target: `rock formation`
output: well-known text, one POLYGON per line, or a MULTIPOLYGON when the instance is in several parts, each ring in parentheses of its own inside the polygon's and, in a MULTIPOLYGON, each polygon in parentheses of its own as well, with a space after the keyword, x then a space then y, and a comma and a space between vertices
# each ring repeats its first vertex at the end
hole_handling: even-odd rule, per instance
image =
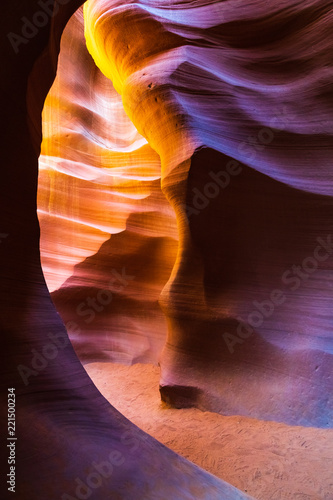
POLYGON ((161 366, 161 399, 177 407, 195 406, 225 414, 238 414, 295 424, 325 427, 332 425, 332 266, 333 259, 332 136, 332 4, 327 0, 311 0, 276 3, 271 1, 174 2, 166 1, 126 3, 107 0, 89 0, 84 8, 87 51, 84 45, 82 13, 75 15, 64 38, 58 78, 44 109, 44 140, 39 166, 38 214, 42 231, 41 245, 37 206, 38 159, 42 140, 41 110, 56 73, 61 34, 68 20, 80 6, 80 0, 15 0, 5 7, 0 27, 3 35, 1 93, 4 129, 1 136, 2 168, 0 229, 1 281, 1 327, 6 355, 1 378, 3 392, 13 386, 17 399, 17 498, 63 499, 223 499, 248 498, 243 493, 196 468, 136 428, 106 402, 91 382, 76 354, 83 360, 159 361, 161 366), (167 339, 160 355, 167 322, 167 339), (77 353, 67 338, 66 327, 77 353), (59 123, 53 121, 56 108, 59 123))
POLYGON ((84 7, 87 45, 97 64, 122 96, 125 110, 137 128, 161 157, 162 189, 176 213, 179 236, 178 256, 170 278, 162 292, 160 303, 168 319, 168 338, 161 357, 161 398, 177 406, 192 405, 226 414, 242 414, 294 424, 327 426, 332 423, 332 277, 332 106, 330 81, 332 73, 331 40, 327 35, 333 22, 331 2, 293 2, 285 6, 271 2, 227 2, 179 5, 164 2, 125 4, 103 0, 91 0, 84 7))
POLYGON ((63 35, 56 79, 48 95, 43 112, 43 134, 42 153, 39 164, 38 214, 41 227, 41 257, 44 274, 55 305, 69 331, 75 350, 84 361, 113 360, 129 363, 140 360, 156 362, 166 338, 166 321, 158 303, 159 296, 171 273, 177 250, 177 231, 174 213, 160 189, 161 167, 159 157, 139 134, 125 113, 120 96, 111 83, 99 70, 87 50, 85 43, 83 13, 81 8, 70 21, 63 35), (128 280, 120 278, 124 275, 132 277, 128 280))
MULTIPOLYGON (((70 343, 63 323, 54 307, 42 272, 39 248, 39 226, 36 206, 38 167, 41 139, 41 115, 43 104, 55 75, 61 33, 69 18, 80 5, 79 1, 40 2, 16 0, 4 8, 1 30, 6 42, 2 45, 1 62, 6 71, 1 80, 2 117, 6 126, 0 139, 3 163, 1 189, 2 212, 0 216, 1 238, 1 328, 4 356, 1 374, 1 387, 4 395, 11 389, 16 396, 16 441, 13 436, 10 441, 15 460, 8 485, 2 485, 7 499, 14 494, 20 500, 32 499, 65 500, 82 498, 101 499, 123 499, 144 498, 148 499, 247 498, 245 494, 199 469, 155 441, 125 419, 101 396, 85 372, 70 343), (15 483, 9 491, 9 482, 15 483)), ((7 437, 3 432, 2 450, 7 450, 7 437)), ((2 452, 4 470, 8 470, 7 456, 2 452)), ((2 410, 7 414, 7 403, 2 402, 2 410)))

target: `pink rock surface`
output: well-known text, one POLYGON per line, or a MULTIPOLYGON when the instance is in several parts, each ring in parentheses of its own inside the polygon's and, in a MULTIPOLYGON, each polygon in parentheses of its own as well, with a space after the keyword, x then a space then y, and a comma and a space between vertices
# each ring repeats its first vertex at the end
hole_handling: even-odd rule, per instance
POLYGON ((42 148, 42 108, 56 73, 61 33, 81 1, 69 0, 43 3, 16 1, 4 9, 2 64, 6 70, 1 80, 4 131, 1 137, 3 162, 0 223, 1 326, 6 355, 1 377, 3 390, 15 386, 17 397, 17 428, 21 449, 17 459, 18 498, 78 499, 84 488, 92 489, 90 498, 198 499, 247 498, 242 493, 185 461, 129 423, 99 393, 83 369, 77 354, 85 361, 161 362, 161 399, 176 407, 195 406, 228 415, 236 414, 298 425, 325 427, 332 426, 332 258, 333 252, 332 143, 332 6, 330 1, 280 2, 152 2, 121 3, 108 0, 89 0, 84 7, 87 50, 84 44, 82 11, 74 16, 65 35, 58 77, 44 108, 44 142, 42 148), (68 342, 66 327, 76 349, 68 342), (95 472, 104 463, 104 474, 95 472), (37 180, 39 184, 37 219, 37 180))
POLYGON ((85 3, 85 32, 88 48, 102 72, 112 80, 123 101, 126 113, 161 158, 161 186, 176 215, 179 238, 178 254, 172 273, 160 296, 160 303, 168 321, 167 341, 160 357, 162 397, 175 406, 192 405, 226 414, 239 414, 303 425, 330 426, 332 421, 332 286, 332 175, 331 171, 332 115, 329 81, 332 72, 331 39, 323 35, 333 23, 330 3, 306 2, 278 6, 272 2, 198 4, 132 3, 124 5, 106 0, 95 0, 85 3))
MULTIPOLYGON (((45 282, 40 262, 39 231, 36 202, 37 192, 38 160, 41 137, 41 113, 44 100, 54 77, 61 33, 68 19, 79 6, 81 2, 63 0, 60 4, 47 3, 56 9, 46 16, 36 9, 36 2, 16 1, 4 9, 6 26, 2 26, 2 32, 8 39, 1 56, 6 72, 2 80, 2 116, 7 127, 1 138, 1 150, 5 167, 0 188, 2 209, 0 216, 1 238, 1 329, 4 351, 4 363, 1 370, 1 388, 5 395, 10 387, 15 389, 17 414, 15 433, 18 439, 15 469, 14 492, 18 500, 35 499, 64 500, 87 497, 97 500, 145 498, 150 499, 247 498, 245 494, 203 471, 166 448, 128 421, 103 398, 85 372, 70 343, 63 323, 55 309, 45 282), (29 32, 21 24, 34 21, 41 27, 29 32), (7 35, 16 33, 29 34, 24 40, 7 35)), ((2 488, 7 499, 14 493, 6 485, 2 488)), ((2 455, 4 470, 9 466, 4 451, 2 455)), ((4 435, 2 450, 7 451, 7 440, 4 435)), ((7 409, 7 403, 2 403, 3 416, 7 409)))

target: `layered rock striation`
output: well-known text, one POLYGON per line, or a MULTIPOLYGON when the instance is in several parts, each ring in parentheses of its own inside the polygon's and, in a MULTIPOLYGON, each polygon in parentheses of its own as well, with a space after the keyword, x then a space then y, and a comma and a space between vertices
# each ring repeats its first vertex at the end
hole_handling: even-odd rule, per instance
MULTIPOLYGON (((2 43, 1 62, 6 71, 1 80, 1 107, 6 128, 0 139, 3 164, 0 189, 2 208, 0 215, 1 252, 0 266, 1 282, 0 299, 1 336, 4 356, 1 372, 1 388, 5 395, 10 387, 16 396, 16 421, 17 451, 14 468, 14 492, 18 500, 33 499, 65 500, 85 497, 98 500, 109 498, 177 498, 181 499, 214 498, 246 498, 245 494, 199 469, 166 448, 131 424, 102 397, 84 370, 69 341, 65 327, 51 300, 41 267, 39 240, 40 234, 36 200, 37 196, 38 162, 42 134, 41 117, 42 107, 55 75, 62 31, 69 18, 80 6, 80 1, 68 0, 42 2, 14 0, 10 6, 5 6, 1 23, 1 32, 6 43, 2 43)), ((8 470, 7 456, 3 452, 4 470, 8 470)), ((4 489, 7 498, 13 494, 5 484, 4 489)), ((6 401, 1 407, 4 415, 7 411, 6 401)), ((5 436, 1 449, 6 450, 7 441, 5 436)))
POLYGON ((162 189, 176 213, 179 235, 178 255, 170 279, 162 291, 160 303, 168 319, 168 338, 161 357, 161 397, 175 406, 193 405, 228 414, 238 413, 295 424, 327 426, 332 424, 332 286, 332 96, 330 83, 332 72, 331 39, 328 34, 333 22, 331 3, 313 1, 278 4, 271 2, 220 2, 202 3, 144 2, 124 4, 106 0, 96 0, 85 3, 86 38, 88 48, 102 72, 111 80, 122 97, 126 113, 161 158, 162 189))

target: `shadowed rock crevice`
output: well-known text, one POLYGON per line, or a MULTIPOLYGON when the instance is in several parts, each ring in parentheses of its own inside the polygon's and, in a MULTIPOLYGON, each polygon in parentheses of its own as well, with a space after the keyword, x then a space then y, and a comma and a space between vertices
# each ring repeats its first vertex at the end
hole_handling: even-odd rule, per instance
POLYGON ((171 407, 176 408, 185 408, 200 407, 200 402, 202 391, 196 387, 180 386, 160 386, 159 390, 161 395, 161 400, 165 403, 171 407))

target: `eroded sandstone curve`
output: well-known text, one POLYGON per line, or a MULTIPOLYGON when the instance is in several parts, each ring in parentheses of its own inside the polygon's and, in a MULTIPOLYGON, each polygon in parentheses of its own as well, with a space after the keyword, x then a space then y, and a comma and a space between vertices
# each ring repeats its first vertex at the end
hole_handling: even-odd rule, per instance
MULTIPOLYGON (((64 325, 55 309, 45 282, 40 262, 39 231, 36 202, 37 194, 38 162, 42 135, 41 114, 43 103, 55 76, 61 33, 68 20, 82 2, 74 0, 49 1, 46 11, 39 2, 14 0, 10 5, 4 6, 5 26, 1 23, 1 31, 7 43, 2 46, 1 65, 7 69, 1 81, 1 104, 6 130, 0 138, 3 165, 0 189, 2 208, 0 212, 1 241, 0 271, 1 275, 0 304, 1 334, 4 356, 0 381, 3 394, 7 394, 9 386, 15 389, 17 413, 15 430, 19 444, 16 463, 17 476, 15 495, 19 500, 33 499, 65 500, 87 496, 95 500, 110 498, 184 499, 213 498, 248 498, 245 494, 199 469, 161 445, 129 422, 102 397, 87 375, 70 344, 64 325), (21 24, 26 22, 35 23, 33 31, 26 31, 21 24), (96 466, 101 472, 96 476, 96 466)), ((8 470, 7 453, 2 453, 4 470, 8 470)), ((7 438, 3 436, 2 449, 7 451, 7 438)), ((7 402, 0 406, 4 416, 7 411, 7 402)), ((13 493, 4 487, 6 498, 12 497, 13 493)))
POLYGON ((333 409, 331 372, 332 368, 332 221, 333 213, 332 180, 332 39, 329 35, 333 24, 332 6, 330 1, 255 2, 130 2, 125 4, 108 0, 89 0, 84 6, 87 45, 97 64, 122 96, 125 110, 137 128, 161 158, 162 188, 176 214, 179 234, 178 254, 171 276, 162 293, 160 303, 168 319, 168 337, 161 359, 161 397, 175 406, 193 405, 227 414, 239 413, 296 424, 332 426, 333 409))
POLYGON ((104 76, 96 66, 85 45, 82 8, 70 20, 63 35, 56 79, 47 97, 43 111, 43 142, 39 160, 38 215, 41 228, 41 257, 44 275, 53 300, 67 328, 77 353, 83 361, 109 360, 131 363, 136 361, 157 362, 166 337, 166 322, 158 305, 159 296, 171 273, 177 250, 177 232, 174 213, 160 189, 161 168, 159 156, 139 133, 125 113, 120 95, 116 92, 111 81, 104 76))
POLYGON ((181 149, 173 152, 180 163, 194 146, 206 145, 292 187, 320 194, 332 195, 332 109, 330 95, 330 82, 332 77, 331 40, 329 34, 332 27, 331 2, 311 0, 301 3, 297 0, 281 4, 271 1, 240 2, 235 0, 220 2, 185 2, 159 1, 121 2, 106 0, 90 0, 85 4, 87 45, 98 65, 122 95, 125 108, 135 124, 161 156, 163 164, 172 161, 166 145, 170 135, 176 146, 181 140, 181 149))

